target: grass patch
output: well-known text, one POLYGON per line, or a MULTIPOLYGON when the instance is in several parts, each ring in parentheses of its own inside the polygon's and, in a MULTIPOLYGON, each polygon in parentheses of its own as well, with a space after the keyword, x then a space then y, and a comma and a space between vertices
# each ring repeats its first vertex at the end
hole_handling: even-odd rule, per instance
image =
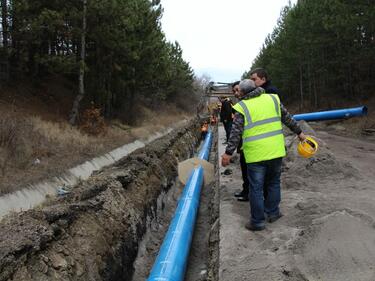
MULTIPOLYGON (((166 127, 173 126, 187 116, 173 108, 164 108, 156 112, 145 109, 145 119, 136 127, 132 127, 115 120, 106 125, 104 132, 97 135, 88 132, 81 127, 72 127, 65 121, 49 121, 37 116, 28 116, 23 113, 10 111, 2 116, 0 123, 0 195, 8 193, 41 181, 61 174, 66 170, 93 158, 104 154, 136 139, 144 138, 166 127)), ((98 125, 95 118, 91 123, 94 129, 98 128, 103 131, 98 125)))

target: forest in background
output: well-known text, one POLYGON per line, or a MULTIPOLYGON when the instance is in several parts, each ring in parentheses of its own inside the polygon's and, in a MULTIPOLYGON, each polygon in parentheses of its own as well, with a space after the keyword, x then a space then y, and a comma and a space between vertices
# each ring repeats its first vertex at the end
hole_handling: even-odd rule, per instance
POLYGON ((163 11, 160 1, 138 0, 25 0, 1 0, 0 71, 1 84, 16 83, 26 79, 36 85, 43 82, 49 77, 59 77, 71 83, 75 98, 69 118, 71 124, 76 123, 81 102, 92 103, 101 110, 106 118, 118 118, 129 123, 134 122, 137 117, 137 104, 141 103, 151 108, 157 108, 163 103, 173 103, 184 109, 197 105, 198 97, 194 92, 194 75, 190 66, 182 57, 182 49, 177 42, 168 42, 161 28, 160 19, 163 11))
MULTIPOLYGON (((27 80, 37 86, 51 77, 58 77, 70 82, 71 90, 76 96, 70 117, 70 122, 75 124, 81 103, 93 103, 108 118, 118 118, 129 123, 135 122, 138 112, 137 103, 152 108, 158 108, 161 103, 173 103, 182 108, 194 108, 200 96, 194 92, 199 86, 188 63, 182 57, 182 50, 177 42, 168 42, 161 28, 160 20, 163 10, 159 0, 65 0, 0 0, 1 7, 0 42, 0 85, 27 80)), ((347 101, 360 102, 372 95, 375 84, 375 6, 371 0, 300 0, 294 5, 289 5, 283 9, 275 29, 266 39, 251 68, 265 67, 271 75, 274 84, 281 89, 285 103, 298 103, 300 110, 338 107, 347 101)), ((263 28, 260 21, 258 28, 263 28)))
MULTIPOLYGON (((250 68, 263 67, 271 74, 273 84, 282 90, 285 102, 299 105, 300 110, 304 108, 313 109, 332 108, 344 105, 349 102, 362 102, 371 97, 375 91, 375 6, 373 0, 300 0, 294 5, 289 5, 283 9, 277 24, 272 33, 268 35, 259 53, 250 68)), ((247 78, 249 71, 242 76, 247 78)), ((263 25, 260 21, 258 29, 263 25)))

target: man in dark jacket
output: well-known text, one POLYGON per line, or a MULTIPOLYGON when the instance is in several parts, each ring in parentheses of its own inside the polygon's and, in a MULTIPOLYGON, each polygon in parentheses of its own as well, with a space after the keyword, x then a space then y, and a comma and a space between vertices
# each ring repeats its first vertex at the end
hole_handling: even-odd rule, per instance
POLYGON ((221 104, 220 119, 223 123, 226 134, 226 144, 229 139, 230 133, 232 125, 233 118, 232 117, 232 104, 229 98, 224 97, 221 101, 222 106, 221 104))
POLYGON ((243 97, 241 101, 234 106, 236 112, 230 137, 225 152, 222 156, 222 166, 227 166, 230 162, 231 156, 237 147, 241 139, 243 139, 243 149, 247 166, 248 177, 250 184, 250 200, 251 218, 245 227, 250 230, 255 231, 259 231, 265 229, 265 219, 270 223, 277 221, 282 215, 279 208, 281 197, 280 181, 281 169, 281 160, 285 155, 284 138, 281 123, 284 124, 298 136, 302 142, 306 137, 297 123, 281 103, 277 95, 265 93, 263 89, 255 86, 254 82, 248 79, 244 79, 240 84, 240 92, 243 97), (268 191, 268 195, 265 199, 263 193, 265 187, 268 191))
MULTIPOLYGON (((243 202, 249 201, 249 196, 248 198, 249 192, 249 181, 247 175, 247 167, 243 151, 241 148, 242 146, 242 140, 241 140, 237 148, 237 152, 240 156, 240 163, 242 178, 243 179, 242 190, 239 192, 235 192, 234 195, 237 199, 239 201, 245 201, 243 202)), ((237 99, 241 100, 243 97, 240 95, 239 88, 240 81, 237 81, 232 84, 232 92, 237 99)), ((233 115, 235 113, 234 109, 233 111, 233 115)))
POLYGON ((265 91, 266 93, 277 94, 281 99, 282 97, 281 93, 277 87, 273 86, 266 70, 262 68, 256 68, 250 72, 250 79, 255 82, 256 87, 262 87, 265 91))
MULTIPOLYGON (((277 94, 281 100, 282 96, 282 95, 280 91, 277 87, 273 86, 266 70, 262 68, 254 68, 250 73, 250 79, 254 82, 256 87, 260 87, 263 88, 266 93, 273 94, 277 94)), ((265 188, 264 192, 264 196, 266 199, 267 195, 267 191, 265 188)))

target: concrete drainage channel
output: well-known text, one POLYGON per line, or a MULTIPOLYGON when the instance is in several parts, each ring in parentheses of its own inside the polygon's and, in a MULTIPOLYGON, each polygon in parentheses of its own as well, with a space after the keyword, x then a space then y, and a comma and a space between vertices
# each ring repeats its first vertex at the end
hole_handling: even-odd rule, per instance
MULTIPOLYGON (((136 280, 146 280, 175 208, 177 200, 183 186, 177 180, 177 166, 178 162, 191 157, 198 142, 198 129, 196 120, 182 128, 178 129, 138 150, 111 166, 97 173, 89 179, 73 188, 72 192, 63 197, 50 200, 42 206, 23 212, 9 215, 2 220, 0 226, 0 281, 11 280, 136 280)), ((189 261, 186 280, 217 280, 218 236, 218 182, 202 188, 201 203, 189 261)), ((210 162, 217 165, 216 147, 217 143, 217 135, 215 131, 210 162)))
MULTIPOLYGON (((30 185, 22 189, 6 195, 0 196, 0 219, 8 213, 13 211, 17 212, 23 210, 27 210, 44 202, 47 195, 48 196, 55 196, 59 189, 62 187, 69 189, 80 181, 88 179, 92 173, 114 163, 137 149, 141 148, 155 140, 171 132, 173 128, 169 128, 163 132, 156 132, 148 138, 142 141, 138 140, 120 147, 104 155, 95 158, 68 170, 61 175, 41 182, 33 185, 30 185)), ((181 124, 187 121, 182 121, 181 124)))

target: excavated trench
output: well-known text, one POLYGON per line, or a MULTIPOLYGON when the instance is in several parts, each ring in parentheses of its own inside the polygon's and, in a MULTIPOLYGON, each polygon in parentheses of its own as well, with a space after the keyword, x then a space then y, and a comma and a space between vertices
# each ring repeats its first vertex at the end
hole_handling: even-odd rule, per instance
MULTIPOLYGON (((0 281, 11 280, 53 280, 146 280, 172 216, 183 185, 177 181, 177 163, 194 155, 199 142, 198 120, 194 121, 151 143, 144 148, 139 149, 110 167, 104 169, 73 188, 72 192, 62 197, 50 199, 41 206, 25 212, 10 214, 0 222, 0 281)), ((191 251, 186 280, 216 280, 217 274, 218 242, 218 184, 215 182, 202 188, 202 201, 199 213, 191 251)), ((218 134, 214 132, 214 140, 209 161, 217 165, 216 147, 218 134)))

